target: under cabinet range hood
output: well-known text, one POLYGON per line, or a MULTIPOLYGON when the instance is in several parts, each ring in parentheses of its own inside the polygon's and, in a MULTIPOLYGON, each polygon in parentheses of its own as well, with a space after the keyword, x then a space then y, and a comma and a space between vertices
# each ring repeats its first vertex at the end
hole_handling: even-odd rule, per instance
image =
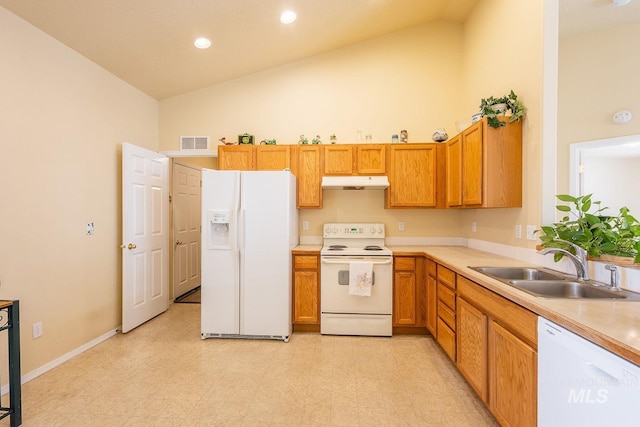
POLYGON ((322 179, 322 189, 329 189, 352 190, 379 190, 386 189, 389 185, 388 176, 324 176, 322 179))

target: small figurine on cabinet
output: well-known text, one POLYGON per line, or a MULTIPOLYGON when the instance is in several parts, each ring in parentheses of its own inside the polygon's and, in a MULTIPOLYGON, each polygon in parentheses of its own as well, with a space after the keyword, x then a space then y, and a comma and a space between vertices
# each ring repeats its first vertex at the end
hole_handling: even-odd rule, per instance
POLYGON ((232 145, 235 143, 232 141, 228 141, 227 142, 226 137, 223 137, 218 140, 223 143, 225 145, 232 145))
POLYGON ((403 143, 407 143, 408 141, 408 134, 407 130, 401 130, 400 135, 400 142, 403 143))
POLYGON ((443 142, 447 140, 448 139, 448 135, 445 129, 443 128, 437 128, 432 136, 433 141, 439 142, 443 142))
POLYGON ((299 144, 308 144, 308 140, 304 135, 300 135, 299 144))
POLYGON ((247 133, 238 136, 238 143, 244 145, 253 145, 254 143, 254 135, 251 135, 247 133))
POLYGON ((263 139, 260 143, 260 145, 276 145, 276 139, 263 139))
POLYGON ((321 144, 321 139, 319 135, 316 135, 316 137, 312 139, 312 144, 318 145, 316 144, 321 144))

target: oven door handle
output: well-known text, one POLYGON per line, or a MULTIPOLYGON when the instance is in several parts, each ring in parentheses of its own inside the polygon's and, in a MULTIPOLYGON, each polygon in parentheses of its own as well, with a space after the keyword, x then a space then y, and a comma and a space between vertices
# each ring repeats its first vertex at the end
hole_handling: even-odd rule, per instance
MULTIPOLYGON (((321 262, 327 264, 343 264, 341 265, 347 264, 351 261, 361 261, 364 259, 360 258, 352 259, 347 259, 335 260, 331 259, 321 258, 321 262)), ((388 258, 390 259, 378 260, 368 260, 366 261, 370 261, 375 265, 387 265, 392 263, 392 258, 388 258)))

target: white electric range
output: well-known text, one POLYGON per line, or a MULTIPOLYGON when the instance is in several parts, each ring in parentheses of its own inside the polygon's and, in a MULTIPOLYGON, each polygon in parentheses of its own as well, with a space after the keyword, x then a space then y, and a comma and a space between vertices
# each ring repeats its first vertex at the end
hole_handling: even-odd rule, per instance
POLYGON ((385 234, 384 224, 374 223, 328 223, 323 226, 323 246, 321 250, 321 334, 345 335, 392 336, 392 266, 393 262, 392 251, 384 246, 385 234), (371 262, 373 280, 370 296, 359 296, 349 295, 349 273, 350 263, 371 262))

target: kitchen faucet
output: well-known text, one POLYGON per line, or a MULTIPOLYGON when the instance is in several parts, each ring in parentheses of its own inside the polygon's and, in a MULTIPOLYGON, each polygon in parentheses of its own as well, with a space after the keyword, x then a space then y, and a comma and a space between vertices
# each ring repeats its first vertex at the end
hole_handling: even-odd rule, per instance
POLYGON ((551 253, 561 253, 569 258, 574 264, 576 271, 576 276, 579 281, 588 281, 589 277, 587 251, 574 243, 559 239, 555 239, 555 241, 565 243, 573 247, 576 253, 575 255, 565 249, 550 247, 539 250, 538 253, 544 255, 551 253))

